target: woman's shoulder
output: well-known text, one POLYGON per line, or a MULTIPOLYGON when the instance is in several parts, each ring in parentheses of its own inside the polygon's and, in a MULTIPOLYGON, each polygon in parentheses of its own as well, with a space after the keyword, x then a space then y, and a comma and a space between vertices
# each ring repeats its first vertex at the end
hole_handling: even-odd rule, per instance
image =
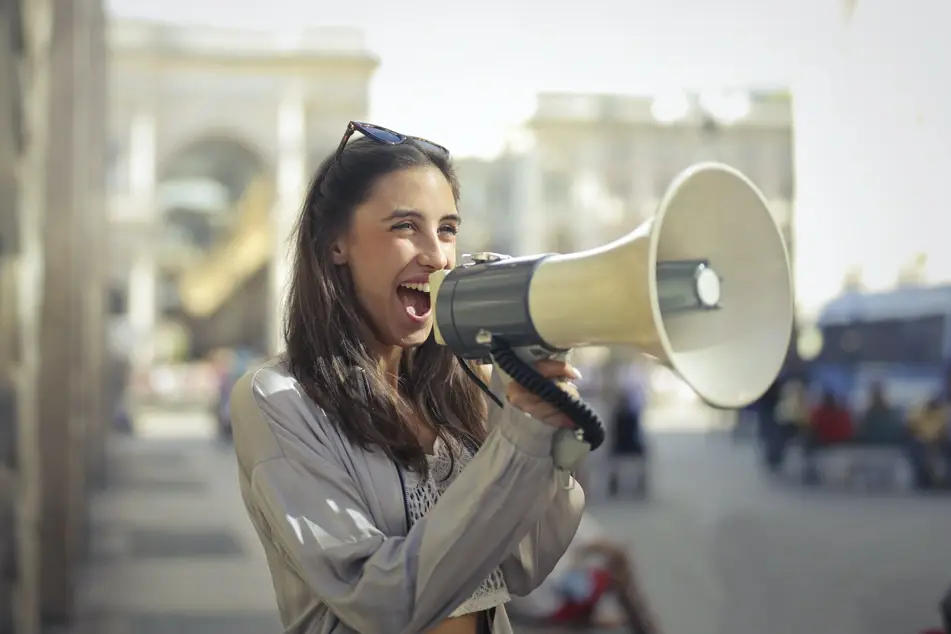
POLYGON ((321 413, 306 395, 299 382, 290 371, 285 360, 281 357, 274 357, 255 367, 249 369, 235 384, 232 391, 232 401, 239 400, 242 404, 262 410, 266 416, 278 415, 281 421, 294 418, 291 414, 301 415, 305 410, 313 414, 321 413))
POLYGON ((245 390, 249 388, 262 398, 266 398, 291 391, 296 393, 300 391, 300 384, 288 368, 286 360, 283 356, 277 356, 269 359, 258 366, 250 368, 236 384, 235 390, 241 382, 245 382, 245 390))
POLYGON ((231 396, 231 427, 236 451, 240 463, 249 467, 269 459, 284 457, 290 452, 325 453, 328 448, 338 448, 339 440, 325 413, 308 397, 281 357, 276 357, 248 371, 234 385, 231 396))

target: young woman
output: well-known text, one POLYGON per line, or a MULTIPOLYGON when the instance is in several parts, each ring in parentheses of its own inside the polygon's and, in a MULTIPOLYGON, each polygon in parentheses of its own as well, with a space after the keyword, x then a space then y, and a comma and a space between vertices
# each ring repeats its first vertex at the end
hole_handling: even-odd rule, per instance
MULTIPOLYGON (((350 123, 337 151, 321 165, 308 192, 296 233, 296 250, 285 325, 286 353, 238 382, 232 394, 232 426, 246 508, 265 548, 284 625, 287 633, 444 634, 509 633, 511 628, 503 606, 512 596, 528 594, 546 577, 567 548, 579 524, 584 504, 583 491, 552 462, 552 445, 557 429, 573 425, 566 417, 512 382, 503 389, 499 375, 491 377, 494 390, 504 397, 504 408, 490 406, 457 357, 433 341, 428 275, 456 264, 456 237, 460 229, 459 188, 448 151, 438 145, 367 124, 350 123), (348 142, 355 131, 364 136, 348 142)), ((554 381, 579 378, 570 365, 546 360, 537 370, 554 381)))

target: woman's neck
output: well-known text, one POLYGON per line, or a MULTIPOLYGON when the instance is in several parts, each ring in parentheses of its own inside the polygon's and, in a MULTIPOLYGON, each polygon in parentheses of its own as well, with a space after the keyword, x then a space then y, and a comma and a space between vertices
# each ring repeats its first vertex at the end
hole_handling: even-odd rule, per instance
POLYGON ((396 388, 398 383, 399 375, 399 369, 403 351, 400 347, 379 347, 378 358, 381 370, 383 371, 387 381, 392 387, 396 388))

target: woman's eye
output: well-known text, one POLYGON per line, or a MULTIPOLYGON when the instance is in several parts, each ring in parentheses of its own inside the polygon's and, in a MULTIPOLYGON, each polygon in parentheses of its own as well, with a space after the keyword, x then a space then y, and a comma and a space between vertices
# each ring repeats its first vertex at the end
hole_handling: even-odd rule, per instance
POLYGON ((394 230, 400 231, 407 230, 413 230, 414 228, 413 224, 409 222, 404 222, 396 224, 391 228, 394 230))
POLYGON ((440 232, 455 235, 458 233, 458 228, 453 225, 444 225, 440 228, 440 232))

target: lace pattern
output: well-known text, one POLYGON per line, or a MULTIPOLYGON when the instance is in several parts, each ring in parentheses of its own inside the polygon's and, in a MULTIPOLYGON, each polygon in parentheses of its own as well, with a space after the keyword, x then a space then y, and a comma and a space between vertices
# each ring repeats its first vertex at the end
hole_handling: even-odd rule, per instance
MULTIPOLYGON (((451 447, 440 438, 436 439, 433 455, 428 456, 429 474, 424 478, 418 473, 406 473, 404 479, 404 493, 409 513, 409 522, 410 526, 427 514, 441 495, 472 458, 474 454, 462 443, 450 439, 451 447)), ((493 608, 510 601, 510 597, 501 569, 497 568, 480 585, 468 600, 459 606, 450 616, 456 617, 493 608)))

